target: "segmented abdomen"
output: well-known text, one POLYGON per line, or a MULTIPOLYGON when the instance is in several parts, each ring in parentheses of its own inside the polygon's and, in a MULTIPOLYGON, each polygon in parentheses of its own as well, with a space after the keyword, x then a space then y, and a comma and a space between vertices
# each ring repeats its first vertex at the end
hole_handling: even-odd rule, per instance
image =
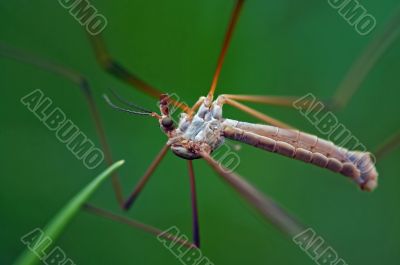
POLYGON ((223 124, 225 125, 224 136, 233 140, 239 141, 271 152, 275 152, 289 157, 319 166, 352 178, 358 183, 362 189, 369 190, 373 190, 377 185, 377 173, 369 153, 356 151, 350 151, 344 148, 336 146, 332 142, 321 139, 316 136, 295 130, 278 128, 273 126, 254 124, 226 119, 223 124))

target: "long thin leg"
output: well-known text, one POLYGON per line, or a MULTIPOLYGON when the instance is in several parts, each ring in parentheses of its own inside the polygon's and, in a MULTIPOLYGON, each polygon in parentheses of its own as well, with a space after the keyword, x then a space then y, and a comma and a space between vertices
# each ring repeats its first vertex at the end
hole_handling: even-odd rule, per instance
POLYGON ((225 57, 227 51, 232 38, 233 33, 239 17, 244 1, 245 0, 237 0, 236 4, 231 17, 225 37, 223 44, 222 49, 217 62, 217 65, 213 78, 209 93, 208 94, 208 100, 211 102, 213 98, 214 93, 216 89, 219 77, 221 72, 225 57))
MULTIPOLYGON (((70 81, 79 87, 84 95, 90 111, 91 117, 95 125, 96 132, 105 155, 106 164, 111 165, 113 161, 100 116, 92 95, 91 87, 88 80, 84 76, 73 70, 61 65, 52 62, 21 50, 11 47, 0 41, 0 55, 9 58, 34 66, 46 71, 54 73, 70 81)), ((112 179, 113 188, 115 192, 116 198, 119 204, 122 204, 123 200, 118 174, 114 172, 112 179)))
POLYGON ((293 102, 295 102, 298 98, 299 97, 289 96, 274 96, 252 95, 248 95, 226 94, 220 95, 222 96, 236 101, 244 102, 259 103, 269 105, 273 105, 287 107, 293 107, 293 102))
MULTIPOLYGON (((293 104, 295 101, 299 99, 299 97, 291 96, 273 96, 253 95, 249 95, 229 94, 221 94, 219 97, 220 99, 225 98, 233 100, 237 102, 243 102, 258 103, 268 105, 272 105, 286 107, 293 108, 293 104)), ((192 116, 194 113, 204 101, 206 99, 202 96, 191 109, 188 113, 192 116)), ((310 104, 313 102, 309 102, 310 104)))
POLYGON ((378 162, 380 160, 385 156, 389 154, 389 153, 393 151, 400 146, 400 131, 398 131, 387 139, 378 147, 374 153, 378 162))
POLYGON ((174 235, 167 233, 163 231, 158 228, 143 223, 136 220, 130 219, 126 217, 115 214, 107 210, 99 208, 89 204, 85 204, 83 209, 88 212, 95 215, 108 219, 121 223, 125 224, 132 227, 137 228, 155 236, 158 236, 162 235, 162 237, 168 240, 172 241, 189 248, 196 248, 196 245, 174 235))
MULTIPOLYGON (((400 29, 399 25, 400 21, 400 7, 394 16, 390 20, 382 32, 374 37, 360 56, 354 63, 349 70, 346 76, 337 89, 330 103, 332 104, 335 109, 340 109, 346 106, 354 94, 359 88, 369 73, 379 60, 397 39, 400 35, 400 29)), ((297 99, 294 97, 277 97, 250 95, 223 95, 234 100, 275 105, 292 107, 292 101, 297 99)))
POLYGON ((194 172, 193 163, 191 160, 188 160, 188 165, 190 181, 191 193, 192 212, 193 226, 193 241, 195 245, 199 248, 200 248, 200 241, 199 224, 198 211, 197 202, 197 198, 195 180, 195 176, 194 172))
POLYGON ((360 56, 351 67, 344 79, 339 86, 334 95, 332 101, 334 108, 339 109, 345 107, 352 97, 362 84, 368 74, 373 68, 379 60, 392 45, 400 35, 400 7, 395 14, 386 25, 386 27, 380 33, 375 36, 360 56))
POLYGON ((229 184, 253 206, 269 221, 287 235, 292 237, 298 234, 302 231, 304 231, 304 226, 302 225, 270 198, 264 195, 253 186, 238 175, 229 171, 216 161, 207 153, 203 151, 202 156, 211 167, 229 184))
POLYGON ((141 192, 145 186, 149 179, 165 156, 170 146, 166 145, 165 145, 158 154, 149 167, 146 171, 145 173, 136 186, 131 194, 124 203, 123 206, 124 209, 127 210, 130 208, 141 192))
POLYGON ((292 129, 293 127, 276 119, 269 116, 249 107, 238 102, 232 99, 226 97, 220 96, 218 99, 218 104, 222 106, 223 104, 227 104, 237 108, 238 109, 247 113, 252 116, 256 117, 256 118, 261 120, 266 123, 270 124, 277 127, 283 128, 292 129))
MULTIPOLYGON (((139 90, 147 95, 157 99, 159 99, 163 93, 157 89, 145 82, 129 71, 113 58, 109 53, 100 35, 92 35, 88 34, 90 40, 98 63, 104 70, 117 78, 139 90)), ((171 98, 171 103, 175 106, 185 111, 189 111, 189 107, 186 104, 178 102, 171 98)))
POLYGON ((150 96, 158 99, 162 93, 158 90, 137 77, 137 76, 130 72, 118 62, 113 59, 110 55, 100 35, 92 36, 94 35, 88 35, 95 53, 96 58, 101 67, 108 72, 116 77, 129 84, 137 88, 141 91, 150 96))

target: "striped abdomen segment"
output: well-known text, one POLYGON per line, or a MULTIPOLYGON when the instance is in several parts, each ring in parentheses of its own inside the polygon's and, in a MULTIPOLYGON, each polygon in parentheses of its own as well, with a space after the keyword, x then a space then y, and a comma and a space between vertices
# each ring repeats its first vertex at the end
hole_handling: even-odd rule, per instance
POLYGON ((354 151, 350 151, 344 148, 338 147, 331 142, 319 138, 313 135, 301 132, 297 130, 284 129, 271 126, 240 122, 232 120, 225 120, 224 136, 228 138, 248 144, 267 151, 279 153, 279 154, 319 166, 352 178, 356 181, 361 188, 367 190, 373 190, 377 185, 377 173, 369 153, 354 151))

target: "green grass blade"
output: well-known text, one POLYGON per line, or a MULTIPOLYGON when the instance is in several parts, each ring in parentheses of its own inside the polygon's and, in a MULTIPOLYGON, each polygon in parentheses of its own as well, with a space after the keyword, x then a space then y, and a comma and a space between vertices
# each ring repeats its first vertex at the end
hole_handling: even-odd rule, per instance
MULTIPOLYGON (((82 190, 66 204, 54 218, 47 224, 43 230, 44 231, 44 235, 52 239, 52 246, 57 239, 65 228, 76 215, 80 210, 83 204, 87 202, 91 195, 95 192, 102 182, 124 163, 124 161, 118 161, 109 167, 103 172, 99 175, 82 190)), ((35 248, 35 251, 31 251, 29 248, 24 251, 14 264, 15 265, 31 265, 36 264, 40 261, 35 253, 39 253, 51 247, 51 246, 46 246, 40 249, 35 248)))

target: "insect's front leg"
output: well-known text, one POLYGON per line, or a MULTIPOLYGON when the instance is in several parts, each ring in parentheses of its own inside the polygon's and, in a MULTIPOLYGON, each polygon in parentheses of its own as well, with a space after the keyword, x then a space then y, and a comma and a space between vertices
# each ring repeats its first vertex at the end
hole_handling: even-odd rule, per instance
MULTIPOLYGON (((38 68, 43 70, 60 76, 71 82, 80 89, 84 96, 94 123, 96 132, 103 150, 107 164, 112 165, 113 161, 110 148, 108 143, 101 118, 92 93, 92 89, 89 80, 84 76, 78 72, 65 66, 40 57, 30 53, 10 46, 0 41, 0 55, 38 68)), ((113 173, 112 180, 113 187, 116 198, 120 205, 122 204, 123 198, 119 178, 117 173, 113 173)))
POLYGON ((214 95, 218 82, 219 79, 226 54, 231 42, 233 34, 237 24, 242 9, 244 4, 244 0, 237 0, 233 11, 226 31, 224 40, 222 48, 217 61, 217 65, 214 74, 209 92, 208 93, 207 97, 210 102, 213 100, 214 95))
POLYGON ((169 149, 169 145, 167 144, 166 144, 157 155, 144 174, 132 192, 122 205, 123 209, 128 210, 132 205, 135 201, 141 192, 156 169, 164 158, 166 154, 169 149))
MULTIPOLYGON (((115 77, 132 86, 145 94, 158 100, 163 93, 157 89, 141 79, 131 72, 120 63, 112 57, 108 51, 101 36, 102 35, 93 35, 87 34, 90 40, 98 63, 102 68, 104 70, 115 77)), ((175 106, 185 111, 189 111, 189 107, 185 104, 171 99, 171 103, 175 106)))

